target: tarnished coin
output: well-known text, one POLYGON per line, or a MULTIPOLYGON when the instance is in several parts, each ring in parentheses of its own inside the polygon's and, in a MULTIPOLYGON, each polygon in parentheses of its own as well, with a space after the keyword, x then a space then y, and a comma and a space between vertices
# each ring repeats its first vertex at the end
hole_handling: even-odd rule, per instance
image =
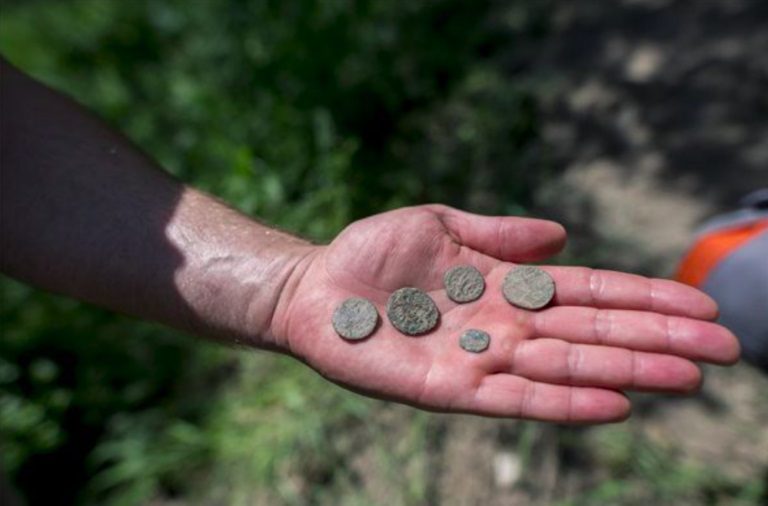
POLYGON ((393 326, 403 333, 409 335, 417 335, 425 333, 433 329, 437 325, 439 314, 438 308, 428 294, 416 288, 406 287, 399 289, 392 293, 387 302, 387 315, 393 326))
POLYGON ((507 301, 516 306, 527 309, 538 309, 547 305, 552 299, 554 295, 555 287, 554 281, 549 274, 538 268, 533 266, 518 266, 510 271, 506 276, 503 282, 502 289, 503 294, 507 301))
POLYGON ((332 318, 333 327, 338 334, 342 337, 349 340, 359 340, 368 337, 374 330, 378 321, 378 313, 375 307, 369 300, 357 297, 346 299, 346 300, 336 308, 332 318))
POLYGON ((460 336, 459 343, 460 347, 468 352, 479 353, 487 349, 490 343, 490 335, 484 331, 476 329, 469 329, 460 336))
POLYGON ((485 288, 485 284, 483 276, 475 267, 467 265, 462 265, 451 268, 444 274, 444 284, 448 297, 452 300, 459 303, 464 303, 473 301, 479 298, 482 294, 485 288))

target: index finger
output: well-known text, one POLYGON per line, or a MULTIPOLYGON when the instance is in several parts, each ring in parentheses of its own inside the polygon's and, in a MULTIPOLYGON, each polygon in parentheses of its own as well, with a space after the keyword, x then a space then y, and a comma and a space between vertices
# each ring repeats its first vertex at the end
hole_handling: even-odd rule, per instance
POLYGON ((714 300, 704 293, 692 287, 674 281, 619 272, 581 267, 544 266, 540 267, 552 276, 556 285, 554 304, 565 306, 588 306, 600 308, 642 310, 701 319, 714 320, 718 315, 718 308, 714 300))

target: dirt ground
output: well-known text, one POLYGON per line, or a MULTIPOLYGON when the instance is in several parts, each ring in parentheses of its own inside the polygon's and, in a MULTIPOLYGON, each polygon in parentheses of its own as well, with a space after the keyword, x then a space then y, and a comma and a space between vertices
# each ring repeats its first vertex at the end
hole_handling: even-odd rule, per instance
MULTIPOLYGON (((591 255, 601 267, 631 270, 658 276, 669 276, 701 220, 730 207, 747 191, 768 183, 768 1, 713 0, 689 1, 644 0, 605 2, 564 0, 553 3, 554 31, 525 61, 511 62, 509 66, 555 86, 542 87, 544 151, 558 177, 539 193, 540 213, 565 221, 571 231, 570 256, 591 255)), ((675 467, 714 471, 715 478, 733 484, 768 482, 768 378, 746 364, 727 369, 708 367, 702 393, 686 399, 639 395, 632 421, 608 428, 571 429, 465 417, 439 417, 431 502, 443 505, 514 505, 545 504, 582 497, 607 479, 624 476, 623 486, 658 487, 606 502, 612 504, 646 504, 663 496, 665 472, 659 463, 642 476, 643 464, 631 464, 624 474, 614 468, 632 462, 632 457, 617 460, 600 454, 628 437, 671 458, 675 467)), ((703 494, 678 492, 686 504, 704 504, 703 494)), ((721 504, 716 493, 705 504, 721 504)), ((683 481, 672 468, 667 475, 683 481)), ((633 451, 631 443, 617 446, 633 451)), ((693 479, 690 487, 704 487, 693 479)))

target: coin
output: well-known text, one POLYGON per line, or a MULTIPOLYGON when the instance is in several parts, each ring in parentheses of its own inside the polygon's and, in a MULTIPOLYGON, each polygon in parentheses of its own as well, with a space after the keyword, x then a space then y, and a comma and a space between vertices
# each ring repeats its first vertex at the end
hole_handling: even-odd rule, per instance
POLYGON ((378 313, 374 305, 367 299, 356 297, 352 297, 347 299, 337 307, 333 315, 332 320, 333 326, 336 332, 342 337, 349 340, 358 340, 363 339, 372 334, 378 321, 378 313))
POLYGON ((443 279, 447 295, 452 300, 459 303, 464 303, 473 301, 479 298, 482 294, 485 288, 485 283, 482 275, 475 267, 467 265, 461 265, 449 269, 445 274, 443 279))
POLYGON ((393 326, 403 333, 409 335, 417 335, 425 333, 433 329, 437 324, 439 313, 437 307, 428 294, 416 288, 405 287, 399 289, 392 293, 387 302, 387 315, 393 326))
POLYGON ((547 305, 552 299, 554 295, 555 285, 553 280, 550 275, 538 268, 533 266, 518 266, 510 271, 506 276, 503 282, 502 289, 503 294, 507 301, 516 306, 527 309, 538 309, 547 305))
POLYGON ((484 331, 476 329, 468 329, 460 336, 459 343, 460 347, 468 352, 479 353, 487 349, 490 343, 490 335, 484 331))

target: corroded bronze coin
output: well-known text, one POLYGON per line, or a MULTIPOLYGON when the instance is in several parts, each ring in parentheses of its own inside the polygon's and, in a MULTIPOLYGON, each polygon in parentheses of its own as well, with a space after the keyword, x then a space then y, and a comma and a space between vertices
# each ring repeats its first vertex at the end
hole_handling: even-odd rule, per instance
POLYGON ((374 330, 378 321, 378 313, 375 307, 369 300, 357 297, 346 299, 346 300, 336 308, 332 320, 333 326, 336 332, 342 337, 349 340, 359 340, 368 337, 374 330))
POLYGON ((468 352, 479 353, 487 349, 490 343, 490 335, 484 331, 476 329, 469 329, 460 336, 459 343, 460 347, 468 352))
POLYGON ((506 275, 502 287, 503 294, 507 301, 516 306, 526 309, 539 309, 547 305, 552 299, 554 295, 555 287, 554 281, 549 274, 538 268, 533 266, 518 266, 513 269, 506 275))
POLYGON ((444 274, 444 284, 448 297, 452 300, 459 303, 464 303, 473 301, 479 298, 482 294, 485 288, 485 283, 482 274, 475 267, 467 265, 462 265, 451 268, 444 274))
POLYGON ((387 302, 387 315, 393 326, 403 333, 409 335, 417 335, 425 333, 433 329, 438 322, 439 312, 437 307, 429 295, 416 288, 406 287, 399 289, 392 293, 387 302))

